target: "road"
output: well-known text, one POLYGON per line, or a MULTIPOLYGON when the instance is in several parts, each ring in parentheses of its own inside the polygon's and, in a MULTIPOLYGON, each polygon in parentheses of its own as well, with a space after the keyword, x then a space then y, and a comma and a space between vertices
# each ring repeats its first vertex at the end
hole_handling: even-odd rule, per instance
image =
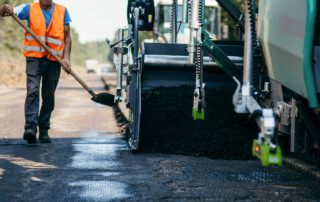
MULTIPOLYGON (((114 110, 91 101, 89 95, 72 79, 60 80, 56 95, 56 106, 52 118, 52 128, 49 133, 53 140, 52 144, 43 144, 29 145, 22 139, 24 119, 23 106, 26 92, 24 88, 0 88, 0 201, 155 201, 246 201, 267 201, 271 200, 284 201, 320 201, 320 183, 296 171, 284 166, 280 168, 276 167, 265 168, 261 166, 259 161, 245 161, 217 160, 200 157, 146 153, 132 154, 121 134, 114 115, 114 110)), ((82 77, 96 92, 103 91, 103 84, 97 75, 83 75, 82 77)))

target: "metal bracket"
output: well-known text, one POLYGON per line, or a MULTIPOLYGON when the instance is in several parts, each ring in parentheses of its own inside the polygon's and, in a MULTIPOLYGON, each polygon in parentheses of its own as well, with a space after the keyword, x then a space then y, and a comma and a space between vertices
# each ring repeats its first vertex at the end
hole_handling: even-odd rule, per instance
MULTIPOLYGON (((267 135, 267 136, 272 135, 273 137, 274 133, 274 130, 276 126, 275 119, 273 114, 273 110, 271 109, 262 109, 262 113, 261 128, 261 133, 267 135)), ((272 143, 270 140, 270 144, 272 143)))
POLYGON ((236 113, 248 113, 248 110, 246 108, 246 103, 247 102, 243 101, 243 97, 241 91, 241 84, 239 80, 235 77, 233 77, 233 80, 236 82, 237 86, 237 87, 233 96, 233 104, 235 108, 236 109, 234 109, 236 113))
POLYGON ((114 47, 113 49, 115 54, 127 54, 128 52, 128 48, 124 47, 114 47))
POLYGON ((297 110, 298 112, 296 105, 296 100, 294 99, 292 99, 291 103, 292 105, 290 114, 291 118, 291 123, 290 121, 291 126, 290 135, 290 150, 293 154, 294 153, 298 152, 298 133, 297 129, 299 128, 299 121, 297 119, 297 110))

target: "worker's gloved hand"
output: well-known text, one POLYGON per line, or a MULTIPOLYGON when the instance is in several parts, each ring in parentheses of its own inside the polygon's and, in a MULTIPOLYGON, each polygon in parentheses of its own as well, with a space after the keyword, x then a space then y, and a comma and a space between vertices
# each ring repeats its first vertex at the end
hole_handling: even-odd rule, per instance
POLYGON ((63 70, 67 73, 69 74, 71 70, 71 67, 70 60, 66 59, 63 59, 63 60, 66 65, 61 67, 63 68, 63 70))
POLYGON ((14 14, 14 9, 11 5, 7 4, 6 4, 0 7, 0 15, 1 17, 10 16, 14 14))

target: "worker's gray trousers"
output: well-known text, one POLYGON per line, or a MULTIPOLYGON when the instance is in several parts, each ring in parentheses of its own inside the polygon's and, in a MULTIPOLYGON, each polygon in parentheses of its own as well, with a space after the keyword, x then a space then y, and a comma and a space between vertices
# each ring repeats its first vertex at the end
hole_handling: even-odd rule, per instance
POLYGON ((25 129, 31 128, 36 131, 38 125, 40 130, 45 130, 50 129, 50 120, 51 114, 54 108, 54 101, 55 97, 54 94, 60 77, 61 65, 57 62, 51 61, 45 58, 35 58, 27 57, 26 60, 27 87, 27 94, 25 102, 25 129), (42 90, 41 88, 42 102, 41 109, 39 115, 39 96, 40 82, 42 78, 42 90))

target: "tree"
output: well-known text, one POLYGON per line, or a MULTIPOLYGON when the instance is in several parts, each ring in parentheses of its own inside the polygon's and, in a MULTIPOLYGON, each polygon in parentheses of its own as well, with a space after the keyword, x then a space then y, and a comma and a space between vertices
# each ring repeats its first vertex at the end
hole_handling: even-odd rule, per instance
MULTIPOLYGON (((20 27, 20 25, 10 17, 3 17, 5 18, 0 18, 0 53, 6 55, 10 55, 14 57, 20 58, 22 59, 23 58, 22 51, 24 36, 25 31, 20 27)), ((27 3, 34 2, 30 0, 0 0, 0 6, 4 5, 5 4, 9 4, 15 7, 22 4, 27 3)))

